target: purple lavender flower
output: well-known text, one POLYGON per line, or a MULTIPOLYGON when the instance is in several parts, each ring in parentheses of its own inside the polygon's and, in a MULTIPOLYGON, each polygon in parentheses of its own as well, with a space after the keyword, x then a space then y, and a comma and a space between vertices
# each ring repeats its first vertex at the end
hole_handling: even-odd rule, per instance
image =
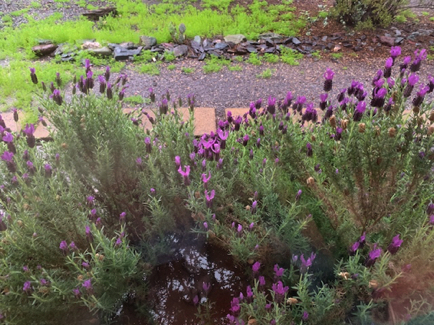
POLYGON ((299 189, 295 198, 296 201, 299 201, 302 194, 302 190, 300 188, 300 191, 299 189))
POLYGON ((303 272, 307 270, 312 264, 315 258, 316 258, 316 254, 312 253, 311 254, 311 255, 307 260, 305 259, 303 253, 300 257, 301 263, 301 269, 303 272))
POLYGON ((241 308, 239 304, 240 302, 238 298, 234 297, 231 302, 231 306, 230 311, 231 311, 233 315, 237 316, 239 313, 241 308))
POLYGON ((207 296, 211 288, 211 283, 209 283, 203 282, 203 283, 202 287, 205 294, 205 296, 207 296))
POLYGON ((122 241, 121 237, 118 237, 115 243, 115 247, 120 247, 122 245, 122 241))
POLYGON ((69 245, 69 248, 73 251, 79 250, 78 249, 75 243, 74 242, 73 240, 69 245))
POLYGON ((332 90, 332 84, 333 86, 332 80, 333 82, 334 72, 329 68, 327 68, 327 69, 323 76, 324 76, 325 79, 324 84, 324 91, 328 92, 332 90))
POLYGON ((253 201, 251 208, 251 212, 252 214, 256 213, 257 207, 257 201, 255 201, 257 200, 253 201))
POLYGON ((326 93, 320 95, 320 103, 319 105, 320 109, 324 111, 327 106, 327 102, 328 94, 326 93))
POLYGON ((394 60, 392 57, 390 57, 386 60, 385 64, 384 75, 385 78, 389 78, 391 75, 391 67, 393 66, 394 60))
POLYGON ((90 267, 89 263, 84 261, 84 263, 83 261, 81 265, 86 269, 89 269, 90 267))
POLYGON ((366 103, 364 101, 360 101, 357 105, 355 112, 354 110, 353 120, 356 121, 360 121, 362 118, 363 114, 366 110, 366 103))
POLYGON ((86 198, 87 204, 88 206, 92 207, 94 205, 95 197, 91 196, 87 196, 86 198))
POLYGON ((29 68, 30 70, 30 74, 32 83, 36 84, 38 83, 38 79, 35 72, 35 68, 29 68))
POLYGON ((87 239, 89 242, 93 242, 93 235, 90 230, 90 227, 86 225, 85 228, 85 232, 87 239))
POLYGON ((257 275, 259 271, 261 264, 258 260, 257 262, 255 262, 252 266, 253 275, 257 275))
POLYGON ((400 54, 401 56, 401 48, 398 46, 392 46, 390 52, 390 54, 393 60, 395 60, 400 54))
POLYGON ((4 161, 8 163, 12 163, 13 161, 14 154, 11 152, 6 151, 2 154, 1 159, 4 161))
POLYGON ((375 264, 376 261, 380 256, 382 252, 381 248, 377 248, 377 244, 374 244, 374 246, 373 250, 369 252, 368 257, 365 263, 366 267, 369 267, 375 264))
POLYGON ((206 189, 204 193, 205 193, 206 203, 207 207, 211 209, 212 207, 213 200, 215 196, 215 190, 211 190, 211 191, 208 195, 208 191, 206 189))
POLYGON ((414 74, 411 74, 408 78, 408 80, 406 88, 404 89, 403 96, 406 98, 408 98, 411 94, 413 90, 415 85, 419 80, 419 79, 418 75, 414 74))
POLYGON ((82 296, 81 295, 79 288, 74 288, 76 289, 73 289, 74 296, 78 299, 82 296))
POLYGON ((410 71, 412 72, 416 72, 419 71, 421 64, 421 62, 427 58, 426 48, 421 50, 417 50, 414 52, 415 56, 415 60, 412 63, 410 67, 410 71))
POLYGON ((260 286, 265 286, 266 282, 265 281, 265 277, 263 276, 259 276, 258 281, 260 286))
POLYGON ((371 106, 380 108, 383 107, 385 100, 385 95, 387 94, 387 90, 384 88, 377 89, 379 88, 375 89, 374 90, 374 96, 371 101, 371 106))
POLYGON ((4 136, 3 136, 2 140, 7 143, 12 143, 14 138, 12 134, 8 132, 5 132, 4 136))
POLYGON ((202 180, 204 184, 205 189, 207 189, 207 185, 209 181, 211 178, 211 173, 209 170, 208 178, 206 174, 202 174, 202 180))
POLYGON ((316 123, 318 118, 317 112, 313 107, 313 103, 309 103, 306 108, 305 112, 302 116, 302 121, 311 121, 314 123, 316 123))
POLYGON ((68 246, 66 241, 61 241, 60 245, 59 246, 59 247, 63 252, 65 255, 68 251, 68 246))
POLYGON ((119 220, 122 222, 124 222, 126 218, 126 212, 122 212, 120 215, 119 220))
POLYGON ((302 319, 303 321, 307 321, 309 317, 309 315, 307 311, 303 311, 302 319))
POLYGON ((106 95, 109 100, 111 100, 113 97, 113 91, 111 83, 107 82, 106 91, 106 95))
POLYGON ((243 146, 246 146, 249 140, 249 135, 245 134, 247 135, 244 135, 243 140, 243 146))
POLYGON ((30 293, 32 290, 31 282, 30 281, 26 281, 23 286, 23 291, 27 293, 30 293))
POLYGON ((268 100, 267 108, 267 112, 271 114, 271 115, 275 114, 275 110, 276 98, 269 97, 268 100))
POLYGON ((45 172, 45 176, 47 177, 51 177, 52 173, 52 168, 49 164, 45 164, 44 166, 45 172))
POLYGON ((430 215, 434 214, 434 203, 429 203, 427 207, 427 210, 426 211, 428 215, 430 215))
POLYGON ((415 107, 419 107, 423 102, 426 94, 429 90, 430 89, 429 86, 420 85, 420 89, 417 93, 416 97, 413 100, 413 104, 415 107))
POLYGON ((238 224, 237 228, 237 232, 240 236, 243 230, 243 228, 241 224, 238 224))
POLYGON ((360 244, 360 248, 363 248, 366 242, 366 232, 363 232, 363 233, 359 239, 358 241, 360 244))
POLYGON ((279 265, 277 264, 275 264, 274 267, 275 276, 276 280, 282 277, 284 272, 284 269, 283 268, 279 268, 279 265))
POLYGON ((278 302, 282 302, 284 297, 286 293, 289 289, 288 285, 284 287, 282 282, 280 281, 278 281, 276 285, 276 283, 272 285, 272 289, 275 294, 275 300, 278 302))
POLYGON ((357 241, 349 248, 349 254, 350 256, 354 256, 359 248, 360 247, 360 243, 361 242, 357 241))
POLYGON ((29 272, 29 269, 27 265, 26 265, 24 266, 23 267, 23 271, 25 272, 29 272))
POLYGON ((108 66, 107 65, 106 70, 104 76, 106 82, 108 82, 110 78, 110 67, 108 66))
POLYGON ((311 157, 313 154, 312 145, 309 143, 306 144, 307 152, 308 153, 306 153, 308 157, 311 157))
POLYGON ((181 165, 181 160, 180 156, 175 156, 175 164, 178 169, 181 165))
POLYGON ((195 307, 199 302, 199 298, 198 295, 195 295, 194 299, 193 297, 193 303, 195 307))
POLYGON ((400 235, 399 234, 394 237, 393 237, 392 241, 388 247, 388 251, 393 255, 397 253, 397 252, 401 246, 403 242, 404 241, 399 238, 400 235))
POLYGON ((43 286, 49 286, 50 282, 43 278, 41 279, 40 280, 40 284, 43 286))
POLYGON ((94 293, 93 292, 93 288, 91 283, 91 279, 90 279, 83 281, 82 287, 86 288, 86 291, 90 294, 94 293))

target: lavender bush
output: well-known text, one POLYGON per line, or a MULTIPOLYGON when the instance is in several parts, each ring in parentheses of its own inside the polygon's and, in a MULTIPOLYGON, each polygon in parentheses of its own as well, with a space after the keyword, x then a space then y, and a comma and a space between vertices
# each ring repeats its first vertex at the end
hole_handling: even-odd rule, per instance
MULTIPOLYGON (((193 127, 195 98, 189 94, 186 104, 190 109, 190 119, 184 122, 177 108, 184 104, 166 91, 160 99, 151 88, 148 93, 155 111, 145 109, 124 113, 121 108, 129 80, 124 74, 113 80, 109 67, 102 76, 94 77, 90 63, 86 62, 86 75, 74 81, 70 100, 53 85, 47 88, 31 68, 31 80, 38 88, 40 83, 41 121, 49 120, 55 130, 52 142, 37 146, 33 125, 26 125, 21 134, 13 134, 0 122, 1 132, 0 251, 3 257, 1 284, 4 292, 0 300, 0 313, 12 324, 26 324, 39 315, 55 323, 59 314, 76 314, 77 309, 98 312, 104 317, 112 315, 127 297, 133 295, 140 306, 147 300, 141 269, 152 269, 173 234, 193 230, 212 244, 224 247, 239 264, 252 267, 248 290, 228 300, 228 324, 246 324, 253 319, 260 324, 371 322, 373 312, 386 305, 393 311, 397 297, 409 301, 414 298, 413 293, 400 287, 415 287, 422 298, 410 305, 407 314, 399 315, 402 319, 428 312, 425 302, 429 285, 418 285, 412 267, 428 282, 431 267, 434 215, 432 171, 434 120, 432 105, 426 98, 434 89, 434 80, 420 81, 417 73, 427 52, 420 51, 398 63, 400 48, 392 48, 391 57, 373 79, 371 96, 359 81, 339 91, 335 103, 329 92, 333 89, 334 72, 329 69, 324 73, 324 94, 319 95, 319 111, 302 96, 296 96, 290 92, 281 101, 274 98, 252 102, 245 116, 229 115, 219 123, 217 132, 195 137, 193 127), (145 130, 144 123, 152 123, 152 130, 145 130)), ((213 304, 209 300, 199 307, 199 319, 209 322, 213 304)), ((193 304, 199 304, 198 296, 190 297, 193 304)))

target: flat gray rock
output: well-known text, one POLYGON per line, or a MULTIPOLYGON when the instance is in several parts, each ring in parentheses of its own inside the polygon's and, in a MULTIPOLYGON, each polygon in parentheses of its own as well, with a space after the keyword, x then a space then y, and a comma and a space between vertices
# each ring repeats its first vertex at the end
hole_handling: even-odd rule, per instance
POLYGON ((238 44, 246 40, 245 36, 242 34, 236 34, 232 35, 228 35, 224 37, 225 42, 232 42, 230 43, 238 44))
POLYGON ((156 38, 147 36, 140 36, 139 45, 143 46, 143 50, 148 50, 150 49, 157 44, 157 42, 156 38))

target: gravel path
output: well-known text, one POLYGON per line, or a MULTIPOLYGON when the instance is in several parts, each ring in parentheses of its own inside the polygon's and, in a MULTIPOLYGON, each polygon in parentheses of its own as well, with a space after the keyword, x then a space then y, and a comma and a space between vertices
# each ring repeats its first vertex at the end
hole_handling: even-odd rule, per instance
MULTIPOLYGON (((349 87, 352 81, 356 80, 363 83, 369 95, 372 89, 371 82, 377 70, 384 67, 384 59, 358 59, 357 61, 350 59, 334 62, 325 59, 317 61, 307 58, 301 60, 299 66, 291 66, 281 63, 271 64, 265 63, 261 66, 254 66, 249 64, 241 63, 243 71, 230 71, 225 67, 219 73, 204 74, 202 70, 204 63, 193 60, 186 60, 176 64, 176 69, 172 71, 167 70, 167 64, 161 64, 160 76, 152 76, 136 73, 130 65, 124 72, 129 76, 129 87, 126 96, 139 95, 148 97, 148 89, 152 87, 158 98, 169 90, 173 100, 180 96, 184 98, 191 93, 195 94, 197 105, 201 107, 213 107, 217 109, 217 116, 224 117, 224 108, 249 107, 250 102, 259 98, 266 99, 270 96, 280 99, 284 98, 289 90, 295 96, 305 96, 308 101, 313 101, 317 107, 319 100, 319 96, 323 92, 323 74, 327 68, 331 68, 335 73, 332 91, 329 98, 335 99, 340 89, 349 87), (267 69, 275 69, 273 76, 268 79, 257 78, 258 74, 267 69), (190 74, 181 72, 181 67, 193 68, 194 72, 190 74)), ((419 72, 420 82, 426 84, 428 75, 434 75, 434 67, 432 63, 424 62, 419 72)), ((396 74, 398 68, 394 68, 392 76, 396 74)))

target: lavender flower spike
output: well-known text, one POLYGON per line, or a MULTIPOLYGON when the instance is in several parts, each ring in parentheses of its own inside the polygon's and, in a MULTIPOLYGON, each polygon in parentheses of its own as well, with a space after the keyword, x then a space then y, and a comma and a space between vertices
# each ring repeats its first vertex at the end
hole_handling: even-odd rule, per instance
POLYGON ((403 240, 398 237, 400 236, 399 234, 394 237, 393 238, 391 243, 388 247, 388 251, 393 255, 397 253, 397 252, 401 246, 403 242, 403 240))
POLYGON ((183 170, 181 165, 178 170, 178 171, 184 179, 184 185, 189 186, 191 182, 189 178, 190 170, 190 166, 188 165, 186 166, 185 167, 185 173, 183 170))
POLYGON ((382 252, 381 248, 377 248, 377 244, 375 244, 373 250, 369 252, 368 257, 365 263, 366 267, 369 267, 375 264, 376 260, 380 257, 382 252))
POLYGON ((334 72, 329 68, 327 68, 327 69, 323 76, 324 76, 325 80, 324 85, 324 91, 328 92, 332 90, 332 83, 334 75, 334 72))
POLYGON ((206 203, 207 207, 211 209, 214 197, 215 197, 215 190, 211 190, 211 191, 208 195, 208 191, 206 190, 205 189, 205 193, 206 203))
POLYGON ((38 79, 35 72, 35 68, 29 68, 30 70, 30 74, 32 83, 36 84, 38 83, 38 79))

